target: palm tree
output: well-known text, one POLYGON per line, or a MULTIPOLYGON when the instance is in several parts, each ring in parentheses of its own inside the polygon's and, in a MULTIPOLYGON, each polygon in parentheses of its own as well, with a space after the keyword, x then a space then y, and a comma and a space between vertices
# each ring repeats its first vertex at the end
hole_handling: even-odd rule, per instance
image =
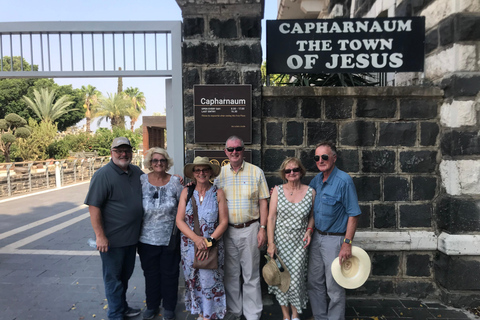
POLYGON ((143 92, 139 91, 138 87, 132 88, 134 87, 129 87, 123 92, 129 96, 132 101, 133 105, 133 109, 130 116, 131 120, 130 125, 131 123, 131 130, 133 133, 134 129, 134 126, 140 115, 142 111, 142 110, 146 110, 146 99, 143 92))
POLYGON ((61 97, 55 102, 56 94, 56 90, 52 88, 51 92, 48 88, 41 88, 39 92, 35 88, 33 93, 35 97, 33 101, 27 96, 23 96, 22 98, 26 103, 29 108, 31 108, 40 119, 41 120, 46 122, 53 123, 57 119, 63 115, 73 110, 79 110, 77 109, 67 109, 70 105, 74 103, 67 94, 61 97))
POLYGON ((122 93, 117 93, 113 94, 107 93, 108 97, 101 97, 99 100, 99 105, 96 111, 96 116, 100 118, 98 123, 105 119, 106 121, 110 120, 112 127, 116 127, 125 128, 125 123, 124 116, 130 116, 131 112, 132 105, 132 101, 126 94, 122 93))
POLYGON ((86 130, 87 132, 91 132, 90 126, 92 117, 93 118, 95 118, 95 109, 98 105, 98 101, 101 96, 101 94, 94 86, 88 85, 87 87, 83 86, 82 85, 81 90, 84 95, 84 102, 85 102, 83 107, 87 110, 85 111, 86 123, 86 130))

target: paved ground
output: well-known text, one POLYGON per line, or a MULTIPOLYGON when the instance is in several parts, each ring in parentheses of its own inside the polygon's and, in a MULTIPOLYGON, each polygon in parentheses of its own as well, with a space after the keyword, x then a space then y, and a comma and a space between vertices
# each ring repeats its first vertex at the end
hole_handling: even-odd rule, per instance
MULTIPOLYGON (((87 239, 93 236, 87 209, 82 203, 89 184, 81 185, 7 201, 0 200, 0 319, 5 320, 35 319, 39 320, 66 319, 107 319, 106 312, 107 307, 101 274, 101 263, 97 252, 87 245, 87 239)), ((466 311, 447 307, 435 301, 422 301, 405 299, 355 298, 347 298, 347 319, 403 319, 474 319, 473 315, 466 311)), ((128 294, 128 300, 131 305, 144 308, 144 281, 138 258, 136 268, 130 283, 128 294)), ((267 295, 264 299, 264 311, 261 319, 282 320, 280 309, 274 298, 267 295)), ((197 318, 185 311, 182 299, 183 289, 181 284, 179 292, 180 299, 176 310, 178 320, 197 318)), ((307 310, 301 319, 310 319, 311 313, 307 310)), ((138 320, 143 319, 139 316, 131 319, 138 320)))

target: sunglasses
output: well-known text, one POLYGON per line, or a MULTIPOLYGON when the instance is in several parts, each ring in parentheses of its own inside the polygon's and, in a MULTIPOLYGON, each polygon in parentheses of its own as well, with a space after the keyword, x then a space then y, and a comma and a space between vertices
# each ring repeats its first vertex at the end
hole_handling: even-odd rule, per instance
POLYGON ((203 174, 210 172, 211 168, 205 168, 203 169, 194 169, 193 172, 198 174, 199 173, 205 173, 203 174))
POLYGON ((229 152, 237 151, 238 152, 242 151, 245 148, 243 147, 228 147, 225 149, 229 152))
POLYGON ((284 170, 285 174, 290 174, 292 172, 297 173, 301 171, 302 170, 298 167, 291 169, 286 169, 284 170))
POLYGON ((316 162, 320 161, 320 157, 321 157, 322 160, 327 161, 328 161, 329 157, 327 154, 322 154, 324 155, 319 156, 317 155, 314 156, 314 161, 316 162))
POLYGON ((163 164, 167 163, 167 160, 165 159, 152 159, 151 162, 152 164, 156 164, 159 163, 163 164))

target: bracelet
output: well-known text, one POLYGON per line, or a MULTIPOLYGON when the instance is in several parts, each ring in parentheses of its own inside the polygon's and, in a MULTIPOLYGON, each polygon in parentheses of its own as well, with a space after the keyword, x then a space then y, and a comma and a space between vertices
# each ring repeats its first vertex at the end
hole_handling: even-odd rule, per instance
POLYGON ((309 229, 312 230, 312 234, 314 230, 313 228, 308 228, 306 229, 308 232, 309 229))

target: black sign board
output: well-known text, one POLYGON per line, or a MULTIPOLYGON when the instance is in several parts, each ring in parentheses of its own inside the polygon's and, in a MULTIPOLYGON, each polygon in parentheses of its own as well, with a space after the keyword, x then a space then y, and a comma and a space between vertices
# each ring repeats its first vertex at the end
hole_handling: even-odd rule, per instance
MULTIPOLYGON (((217 164, 218 165, 222 167, 230 163, 230 162, 224 151, 204 150, 195 150, 194 152, 194 156, 209 157, 211 163, 217 164)), ((244 160, 247 162, 251 163, 252 159, 252 152, 249 150, 245 150, 244 153, 244 160)))
POLYGON ((251 85, 194 85, 194 97, 195 143, 224 143, 228 137, 235 135, 243 139, 244 143, 248 144, 252 142, 252 130, 251 126, 252 118, 252 90, 251 85))
POLYGON ((303 73, 315 74, 324 73, 352 73, 375 72, 407 72, 424 71, 425 17, 404 17, 400 18, 351 19, 305 20, 267 20, 267 74, 294 74, 303 73))

